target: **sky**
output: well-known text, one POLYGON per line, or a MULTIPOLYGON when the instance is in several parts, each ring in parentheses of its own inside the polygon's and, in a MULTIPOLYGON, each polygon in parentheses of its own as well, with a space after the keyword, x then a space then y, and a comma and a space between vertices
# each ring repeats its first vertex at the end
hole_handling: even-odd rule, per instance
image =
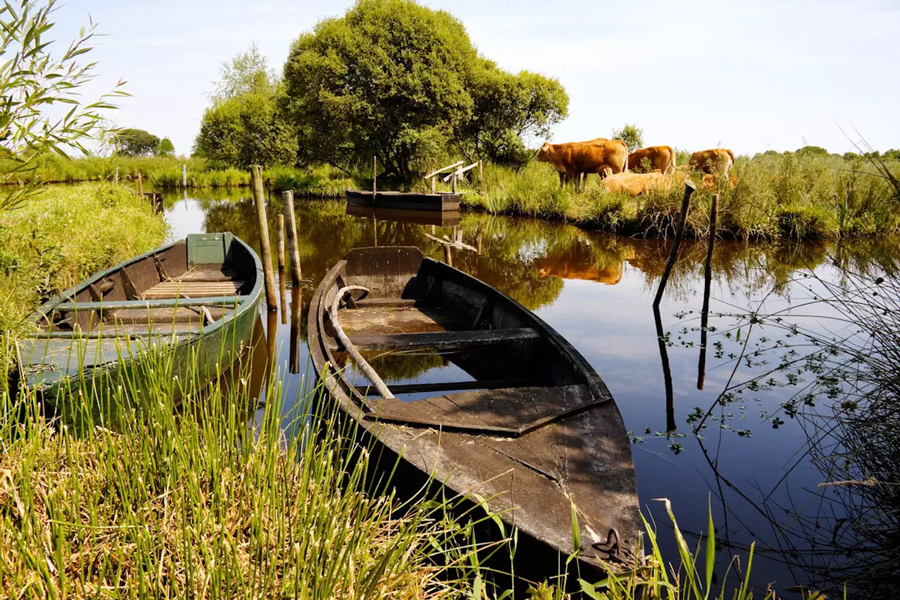
MULTIPOLYGON (((645 145, 666 145, 691 150, 725 146, 742 155, 816 145, 841 153, 852 150, 860 135, 876 150, 900 147, 900 1, 732 1, 630 1, 428 0, 420 3, 448 11, 462 21, 480 53, 510 71, 529 70, 559 79, 570 96, 569 117, 553 129, 552 142, 608 137, 612 129, 629 122, 643 128, 645 145)), ((97 62, 98 77, 84 90, 85 99, 93 99, 123 79, 130 94, 110 116, 116 126, 141 128, 172 140, 179 154, 189 154, 222 63, 255 42, 276 72, 280 72, 292 42, 322 18, 343 15, 352 1, 265 0, 252 2, 229 0, 60 0, 52 37, 66 43, 92 18, 101 34, 88 57, 97 62)))

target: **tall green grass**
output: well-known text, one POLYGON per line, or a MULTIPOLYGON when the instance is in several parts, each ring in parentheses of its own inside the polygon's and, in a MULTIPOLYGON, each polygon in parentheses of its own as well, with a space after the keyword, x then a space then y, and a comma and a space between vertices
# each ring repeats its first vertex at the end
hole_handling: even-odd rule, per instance
MULTIPOLYGON (((894 233, 900 231, 900 214, 895 208, 899 199, 896 191, 874 166, 865 160, 847 160, 835 156, 816 157, 789 154, 739 157, 733 170, 733 181, 717 178, 711 189, 701 186, 702 175, 695 173, 691 176, 699 188, 693 197, 686 227, 686 236, 705 237, 708 233, 711 196, 719 193, 719 235, 741 239, 776 239, 829 238, 894 233)), ((472 184, 462 184, 465 205, 496 213, 563 219, 588 227, 619 233, 657 236, 671 233, 681 205, 682 188, 677 180, 670 188, 638 197, 607 192, 596 175, 590 176, 585 191, 576 194, 572 188, 559 189, 557 172, 549 165, 533 162, 519 171, 490 165, 485 166, 485 194, 477 195, 472 184)), ((889 161, 884 166, 890 173, 900 173, 900 163, 889 161)))
POLYGON ((70 287, 87 276, 152 248, 165 239, 166 226, 161 216, 152 215, 150 203, 122 187, 109 184, 85 184, 71 187, 52 186, 17 209, 0 213, 0 331, 20 332, 25 317, 43 300, 70 287))

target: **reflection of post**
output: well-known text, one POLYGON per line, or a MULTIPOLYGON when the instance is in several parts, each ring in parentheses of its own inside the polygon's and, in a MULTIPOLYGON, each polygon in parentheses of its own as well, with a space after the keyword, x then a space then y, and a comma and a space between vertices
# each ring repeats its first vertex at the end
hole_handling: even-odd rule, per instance
POLYGON ((301 318, 302 296, 302 290, 301 286, 297 285, 292 288, 291 297, 291 317, 289 367, 290 373, 295 374, 300 373, 300 360, 299 356, 301 329, 300 324, 301 318))
POLYGON ((302 278, 299 250, 299 242, 297 230, 297 225, 295 212, 293 191, 286 191, 282 193, 283 211, 286 215, 287 219, 287 231, 288 243, 291 259, 293 282, 294 285, 299 285, 302 278))
POLYGON ((683 238, 686 220, 691 196, 695 190, 695 185, 691 180, 686 180, 685 183, 683 199, 679 221, 676 226, 676 231, 674 241, 661 278, 653 304, 654 307, 658 307, 660 303, 671 271, 676 261, 680 245, 683 238))
POLYGON ((277 214, 277 255, 279 276, 283 278, 285 267, 285 222, 283 214, 277 214))
POLYGON ((450 246, 445 244, 443 245, 444 253, 444 260, 447 265, 453 267, 452 260, 452 256, 450 246))
POLYGON ((277 318, 277 312, 273 311, 267 311, 267 322, 266 337, 267 347, 268 367, 267 371, 270 376, 274 373, 277 360, 276 353, 277 327, 278 327, 277 318))
POLYGON ((707 344, 708 319, 712 269, 711 263, 713 255, 716 234, 717 222, 718 194, 713 194, 710 212, 710 222, 708 248, 704 269, 704 290, 701 314, 700 353, 699 359, 697 389, 702 391, 705 381, 705 368, 707 344))
POLYGON ((482 252, 483 227, 483 222, 479 221, 477 227, 475 236, 476 248, 476 252, 480 255, 482 252))
POLYGON ((664 335, 661 317, 658 306, 654 306, 653 309, 657 336, 663 371, 666 400, 666 432, 673 432, 677 429, 674 412, 674 399, 673 386, 666 342, 664 335))
POLYGON ((373 216, 373 237, 374 239, 373 246, 376 247, 378 246, 377 227, 377 218, 373 216))
POLYGON ((269 310, 277 310, 277 299, 274 280, 265 202, 265 194, 261 169, 257 164, 251 167, 251 176, 258 221, 258 227, 265 280, 267 303, 269 310))
POLYGON ((287 324, 287 311, 286 282, 285 271, 280 269, 279 274, 280 307, 281 320, 281 324, 287 324))

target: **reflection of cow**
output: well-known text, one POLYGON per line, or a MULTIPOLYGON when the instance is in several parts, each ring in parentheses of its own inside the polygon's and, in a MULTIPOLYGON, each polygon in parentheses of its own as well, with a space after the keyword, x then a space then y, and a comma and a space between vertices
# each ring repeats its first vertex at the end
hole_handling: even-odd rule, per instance
POLYGON ((734 164, 734 155, 732 151, 728 149, 719 148, 695 152, 691 155, 689 163, 692 169, 698 170, 708 174, 721 174, 727 176, 734 164))
POLYGON ((658 170, 662 173, 666 174, 675 170, 675 153, 672 147, 666 146, 654 146, 640 149, 639 149, 629 155, 628 160, 628 170, 632 172, 650 172, 654 170, 658 170))
POLYGON ((609 176, 602 181, 602 185, 607 191, 615 193, 625 193, 634 196, 650 193, 652 191, 668 191, 676 179, 672 176, 654 172, 652 173, 629 173, 616 174, 609 176))
POLYGON ((622 140, 608 140, 600 138, 587 142, 556 144, 544 143, 537 155, 538 161, 551 163, 560 175, 560 181, 561 187, 567 179, 573 181, 577 192, 579 187, 581 174, 599 173, 608 167, 613 173, 619 173, 627 170, 628 147, 622 140))
POLYGON ((561 251, 554 252, 534 260, 534 265, 542 277, 554 276, 564 279, 573 279, 598 282, 609 285, 614 285, 620 282, 623 276, 625 260, 633 259, 635 255, 633 247, 619 248, 610 254, 601 252, 598 256, 596 247, 589 248, 578 244, 574 244, 561 251))

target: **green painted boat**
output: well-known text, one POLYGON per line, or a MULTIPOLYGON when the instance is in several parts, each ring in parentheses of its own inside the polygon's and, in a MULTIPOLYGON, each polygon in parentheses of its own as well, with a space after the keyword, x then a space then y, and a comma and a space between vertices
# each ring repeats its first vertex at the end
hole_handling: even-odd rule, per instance
POLYGON ((264 279, 260 259, 246 243, 230 233, 190 234, 186 239, 167 244, 95 275, 48 301, 30 316, 35 331, 17 342, 19 376, 26 388, 36 390, 44 403, 59 413, 66 408, 60 405, 67 388, 85 380, 132 381, 126 377, 152 352, 158 349, 173 350, 173 374, 184 378, 193 368, 204 381, 226 371, 249 345, 259 311, 264 279))

